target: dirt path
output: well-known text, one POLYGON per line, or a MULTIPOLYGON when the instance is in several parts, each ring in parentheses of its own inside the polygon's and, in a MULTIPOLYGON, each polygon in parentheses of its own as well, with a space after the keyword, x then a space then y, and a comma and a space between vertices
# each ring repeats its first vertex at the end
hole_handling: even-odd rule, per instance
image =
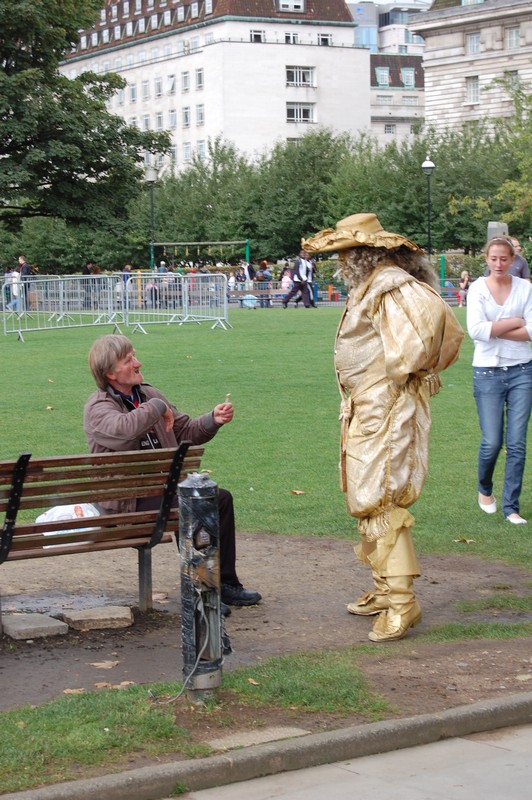
MULTIPOLYGON (((519 596, 532 594, 532 573, 502 564, 487 563, 465 553, 451 556, 421 557, 423 576, 415 582, 425 621, 401 642, 375 646, 378 658, 364 656, 362 664, 370 680, 397 705, 397 714, 406 715, 442 709, 488 697, 529 690, 532 685, 532 650, 530 640, 486 641, 432 645, 419 643, 419 634, 436 625, 459 621, 515 621, 532 618, 529 612, 506 612, 465 615, 454 608, 457 601, 478 599, 508 586, 519 596)), ((235 652, 226 659, 225 669, 254 664, 273 655, 367 643, 372 621, 347 615, 345 605, 368 587, 368 571, 356 561, 349 542, 258 534, 239 535, 239 573, 245 585, 262 591, 265 600, 258 607, 234 609, 227 626, 235 652)), ((87 632, 29 643, 0 638, 0 711, 28 703, 38 704, 62 694, 65 689, 92 689, 103 680, 115 685, 127 680, 139 683, 180 680, 182 670, 179 610, 179 561, 173 545, 157 547, 153 554, 156 613, 137 620, 133 627, 122 631, 87 632), (119 661, 110 671, 96 665, 108 661, 119 661)), ((131 551, 56 558, 1 566, 3 613, 11 611, 44 611, 57 615, 65 608, 83 608, 106 604, 137 604, 136 555, 131 551)))

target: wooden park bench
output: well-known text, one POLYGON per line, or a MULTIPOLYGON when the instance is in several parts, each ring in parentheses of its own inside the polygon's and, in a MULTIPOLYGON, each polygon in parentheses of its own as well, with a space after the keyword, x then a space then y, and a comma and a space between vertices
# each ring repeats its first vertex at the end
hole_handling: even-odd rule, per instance
POLYGON ((156 544, 173 541, 171 534, 178 531, 179 511, 171 507, 178 483, 190 473, 198 472, 204 448, 184 443, 178 448, 85 455, 58 456, 32 459, 29 453, 21 454, 18 459, 0 462, 0 512, 5 512, 5 519, 0 535, 0 562, 96 552, 131 547, 138 550, 139 607, 142 612, 152 608, 152 573, 151 550, 156 544), (35 518, 50 507, 67 505, 102 504, 109 500, 150 497, 161 497, 160 510, 125 513, 105 513, 99 516, 36 523, 35 518))
POLYGON ((260 307, 261 301, 266 301, 269 307, 276 305, 281 305, 283 298, 287 293, 279 288, 261 288, 259 284, 255 284, 254 289, 232 290, 228 290, 227 295, 229 303, 234 302, 238 302, 241 307, 260 307), (251 298, 255 298, 255 303, 254 305, 251 298))

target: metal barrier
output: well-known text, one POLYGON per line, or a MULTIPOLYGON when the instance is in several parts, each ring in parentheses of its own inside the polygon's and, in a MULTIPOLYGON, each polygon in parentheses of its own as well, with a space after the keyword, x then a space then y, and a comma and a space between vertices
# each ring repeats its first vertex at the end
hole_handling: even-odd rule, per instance
POLYGON ((11 295, 10 302, 4 286, 1 299, 4 334, 15 334, 23 341, 25 332, 108 324, 132 326, 136 330, 146 333, 144 326, 158 323, 173 324, 211 322, 213 327, 229 328, 226 282, 225 275, 197 274, 183 276, 172 273, 135 272, 124 278, 123 273, 107 275, 34 277, 18 285, 18 296, 11 295))

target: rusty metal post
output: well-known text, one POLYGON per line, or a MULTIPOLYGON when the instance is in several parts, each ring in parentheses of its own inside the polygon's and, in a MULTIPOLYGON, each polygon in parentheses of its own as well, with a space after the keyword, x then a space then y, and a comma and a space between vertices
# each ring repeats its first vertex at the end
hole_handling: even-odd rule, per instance
POLYGON ((190 475, 178 486, 179 506, 179 545, 181 561, 182 639, 183 665, 183 677, 190 699, 198 703, 214 695, 214 689, 221 684, 223 622, 220 612, 219 518, 217 485, 204 473, 190 475))

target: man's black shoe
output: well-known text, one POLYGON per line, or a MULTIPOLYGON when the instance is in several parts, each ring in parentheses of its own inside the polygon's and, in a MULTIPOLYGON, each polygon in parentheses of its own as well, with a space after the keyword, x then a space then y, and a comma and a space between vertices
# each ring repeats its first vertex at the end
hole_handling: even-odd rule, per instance
POLYGON ((230 607, 225 603, 221 601, 220 604, 220 612, 222 616, 226 617, 230 616, 232 612, 231 611, 230 607))
POLYGON ((257 591, 247 590, 241 586, 237 586, 226 584, 222 584, 221 589, 221 598, 222 602, 228 605, 239 606, 248 606, 257 604, 263 598, 257 591))

